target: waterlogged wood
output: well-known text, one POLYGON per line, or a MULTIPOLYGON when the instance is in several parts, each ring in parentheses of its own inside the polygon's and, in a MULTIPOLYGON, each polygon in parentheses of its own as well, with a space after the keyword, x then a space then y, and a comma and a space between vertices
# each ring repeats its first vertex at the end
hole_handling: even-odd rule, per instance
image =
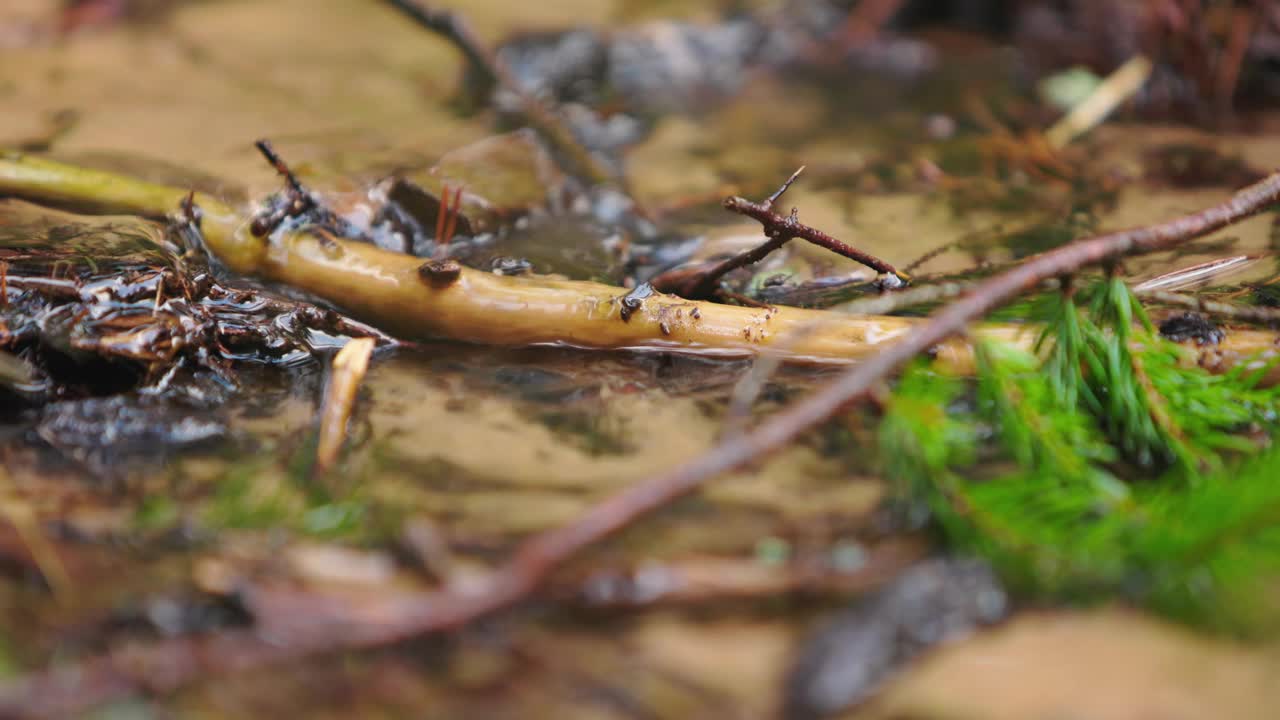
MULTIPOLYGON (((750 308, 698 301, 657 293, 647 296, 634 311, 623 312, 626 289, 602 284, 541 277, 509 277, 456 266, 447 271, 421 259, 360 243, 322 240, 311 235, 282 233, 263 239, 250 233, 246 214, 211 196, 196 193, 192 198, 202 215, 201 224, 209 250, 233 270, 278 281, 323 297, 355 316, 403 337, 433 337, 504 346, 551 344, 600 349, 649 349, 732 356, 771 355, 802 362, 848 362, 871 356, 920 325, 919 319, 838 313, 784 307, 750 308)), ((177 213, 190 192, 17 153, 0 154, 0 193, 157 217, 177 213)), ((1262 331, 1235 331, 1216 347, 1194 349, 1198 363, 1222 371, 1241 361, 1275 353, 1276 334, 1262 331)), ((964 339, 937 343, 933 350, 941 368, 960 373, 972 372, 972 355, 964 339)), ((1030 346, 1036 336, 1034 327, 986 323, 970 331, 981 337, 1030 346)))
MULTIPOLYGON (((325 296, 355 316, 369 320, 391 333, 411 337, 433 336, 494 345, 556 344, 597 349, 665 349, 696 353, 741 356, 775 353, 796 361, 835 362, 855 360, 910 331, 917 320, 882 316, 854 316, 791 308, 750 308, 687 300, 654 292, 624 321, 622 301, 628 290, 603 284, 538 277, 505 277, 465 268, 447 285, 424 282, 419 273, 423 260, 361 244, 343 243, 336 248, 306 235, 291 235, 274 241, 259 271, 263 276, 325 296)), ((969 355, 964 344, 952 343, 939 348, 939 358, 961 371, 969 366, 969 355)), ((1031 341, 1032 334, 1012 325, 982 327, 981 334, 1011 341, 1031 341)))

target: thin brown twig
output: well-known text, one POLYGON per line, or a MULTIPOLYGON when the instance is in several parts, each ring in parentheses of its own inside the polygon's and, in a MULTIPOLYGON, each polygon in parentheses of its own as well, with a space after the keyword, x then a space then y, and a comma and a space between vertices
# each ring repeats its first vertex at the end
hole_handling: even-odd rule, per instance
POLYGON ((452 199, 452 203, 449 209, 447 220, 447 224, 444 229, 443 236, 440 237, 439 242, 446 246, 450 243, 456 231, 458 223, 458 217, 461 211, 462 187, 458 185, 454 190, 452 199))
POLYGON ((1256 214, 1280 201, 1280 172, 1240 191, 1217 206, 1153 226, 1124 230, 1078 241, 1041 254, 986 281, 942 309, 892 346, 858 364, 803 400, 770 417, 748 433, 725 436, 714 448, 686 463, 609 496, 566 525, 542 533, 525 542, 506 563, 481 580, 422 596, 374 617, 341 613, 289 635, 269 635, 250 629, 165 641, 119 656, 97 657, 69 667, 19 678, 0 685, 0 717, 63 715, 141 690, 165 691, 208 675, 283 662, 322 652, 386 645, 407 638, 461 626, 523 602, 546 583, 551 573, 585 550, 698 489, 716 477, 772 454, 876 388, 898 367, 965 329, 985 314, 1048 279, 1068 275, 1089 266, 1128 256, 1167 250, 1256 214))
POLYGON ((554 110, 525 90, 499 57, 488 49, 457 14, 446 10, 433 9, 413 0, 385 0, 385 2, 422 27, 441 36, 453 44, 464 56, 470 65, 481 73, 489 84, 499 86, 517 99, 521 113, 529 124, 566 157, 572 166, 570 170, 593 184, 619 183, 620 178, 580 141, 572 130, 554 110))
POLYGON ((871 313, 889 315, 914 306, 937 302, 959 296, 975 287, 978 283, 962 281, 948 281, 924 285, 855 300, 830 308, 841 312, 853 314, 871 313))
POLYGON ((448 213, 450 197, 450 187, 446 182, 442 188, 439 207, 437 208, 434 239, 435 238, 437 246, 437 254, 439 254, 445 243, 443 239, 445 231, 446 221, 446 217, 448 213))
POLYGON ((720 288, 714 291, 714 296, 717 300, 724 301, 733 302, 744 307, 767 309, 774 307, 767 302, 750 297, 741 293, 734 292, 724 288, 720 288))
POLYGON ((917 258, 904 267, 903 271, 909 273, 913 273, 926 263, 950 251, 961 247, 960 241, 951 241, 938 246, 928 251, 917 258))
POLYGON ((450 183, 445 183, 442 187, 439 205, 436 217, 434 258, 440 260, 446 259, 448 255, 448 246, 456 231, 459 216, 461 212, 461 205, 462 187, 451 188, 450 183))
POLYGON ((293 194, 300 197, 309 198, 309 194, 293 172, 275 150, 268 139, 260 139, 254 142, 255 147, 284 180, 293 194))

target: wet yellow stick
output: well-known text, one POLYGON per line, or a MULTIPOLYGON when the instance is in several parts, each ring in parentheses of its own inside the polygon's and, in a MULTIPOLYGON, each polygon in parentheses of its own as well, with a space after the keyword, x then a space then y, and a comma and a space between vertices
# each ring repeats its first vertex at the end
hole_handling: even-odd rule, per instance
MULTIPOLYGON (((633 313, 623 313, 625 289, 602 284, 537 277, 508 277, 466 268, 424 273, 424 260, 357 242, 324 242, 307 234, 284 234, 269 239, 252 236, 244 215, 211 196, 196 194, 195 203, 203 212, 203 231, 208 248, 233 270, 281 282, 325 298, 356 317, 402 337, 435 337, 497 345, 559 344, 600 349, 664 349, 695 353, 744 356, 774 354, 789 360, 813 362, 847 362, 866 356, 910 331, 920 320, 887 316, 859 315, 784 307, 758 309, 695 301, 656 293, 644 299, 633 313)), ((158 217, 175 212, 188 192, 22 154, 0 153, 0 194, 93 205, 106 210, 158 217)), ((1274 353, 1276 334, 1258 331, 1235 331, 1218 347, 1197 352, 1199 362, 1221 370, 1246 357, 1274 353)), ((1012 324, 982 324, 973 329, 975 335, 1030 346, 1036 330, 1012 324)), ((962 373, 972 370, 972 357, 966 342, 952 341, 936 349, 943 366, 962 373)))

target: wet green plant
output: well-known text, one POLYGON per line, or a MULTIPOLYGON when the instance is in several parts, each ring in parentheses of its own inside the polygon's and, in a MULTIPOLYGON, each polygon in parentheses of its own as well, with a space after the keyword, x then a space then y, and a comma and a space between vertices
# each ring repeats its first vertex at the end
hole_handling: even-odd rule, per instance
POLYGON ((4 638, 0 638, 0 678, 6 678, 15 675, 19 666, 9 645, 9 641, 4 638))
POLYGON ((256 458, 233 464, 222 476, 204 506, 201 517, 210 529, 259 529, 282 528, 313 537, 354 541, 369 540, 389 534, 387 524, 382 522, 372 500, 360 491, 358 482, 351 488, 331 488, 312 477, 310 471, 315 442, 301 442, 297 449, 281 458, 256 458))
POLYGON ((1235 630, 1253 630, 1280 619, 1280 605, 1267 595, 1268 582, 1280 577, 1280 449, 1259 449, 1258 439, 1276 429, 1277 389, 1258 387, 1264 369, 1239 369, 1217 377, 1188 362, 1176 346, 1159 338, 1136 299, 1120 279, 1108 278, 1078 292, 1065 291, 1044 299, 1037 310, 1047 325, 1034 353, 986 341, 977 347, 978 373, 974 381, 943 377, 919 363, 906 372, 888 401, 878 436, 883 467, 898 483, 898 493, 927 507, 947 541, 991 559, 1013 586, 1032 596, 1077 600, 1121 596, 1184 619, 1235 630))

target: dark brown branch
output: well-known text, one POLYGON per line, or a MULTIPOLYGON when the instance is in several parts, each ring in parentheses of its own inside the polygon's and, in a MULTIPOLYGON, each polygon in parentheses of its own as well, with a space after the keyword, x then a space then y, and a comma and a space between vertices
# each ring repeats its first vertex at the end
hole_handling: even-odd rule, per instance
POLYGON ((469 64, 483 75, 487 84, 499 86, 517 99, 524 119, 567 159, 572 166, 567 169, 593 184, 619 183, 619 177, 587 148, 554 110, 525 90, 498 56, 492 52, 477 38, 464 21, 453 12, 433 9, 413 0, 385 0, 385 2, 422 27, 439 35, 454 45, 464 56, 469 64))
POLYGON ((758 262, 790 240, 800 238, 867 266, 883 274, 889 274, 904 282, 910 277, 895 269, 891 264, 853 247, 817 229, 800 222, 794 207, 786 217, 774 212, 773 206, 805 170, 803 165, 777 190, 762 202, 753 202, 740 197, 727 197, 723 203, 726 209, 756 220, 762 225, 767 240, 760 245, 693 274, 678 270, 664 279, 661 275, 652 281, 655 287, 692 299, 710 298, 716 293, 720 279, 733 270, 758 262))
POLYGON ((255 146, 263 156, 285 180, 290 190, 294 195, 309 199, 310 195, 289 167, 274 149, 270 142, 265 139, 260 139, 255 142, 255 146))
POLYGON ((511 558, 480 583, 416 596, 393 611, 369 616, 339 609, 321 622, 307 624, 304 630, 272 634, 243 629, 162 642, 123 655, 94 658, 62 669, 31 675, 0 684, 0 718, 64 715, 142 690, 167 691, 205 676, 293 660, 317 653, 385 645, 422 634, 455 628, 522 603, 546 583, 552 572, 588 548, 608 538, 647 515, 695 491, 714 478, 770 455, 867 394, 900 366, 963 330, 987 313, 1046 280, 1123 257, 1170 249, 1263 211, 1280 200, 1280 174, 1274 174, 1218 205, 1165 223, 1085 239, 1039 255, 984 282, 931 317, 896 344, 858 364, 809 397, 772 416, 749 433, 726 436, 717 446, 691 461, 632 486, 596 504, 567 525, 541 533, 523 544, 511 558))
POLYGON ((471 31, 468 25, 451 11, 432 9, 412 0, 385 0, 388 4, 419 25, 445 38, 461 52, 469 65, 483 76, 483 81, 490 89, 501 82, 501 72, 495 59, 486 49, 484 45, 471 31))
POLYGON ((330 216, 311 193, 305 188, 268 140, 260 139, 255 142, 255 146, 267 161, 285 181, 286 187, 280 202, 263 210, 251 221, 251 231, 255 236, 264 237, 275 231, 286 218, 295 218, 309 212, 315 211, 319 214, 317 225, 325 225, 330 216))

